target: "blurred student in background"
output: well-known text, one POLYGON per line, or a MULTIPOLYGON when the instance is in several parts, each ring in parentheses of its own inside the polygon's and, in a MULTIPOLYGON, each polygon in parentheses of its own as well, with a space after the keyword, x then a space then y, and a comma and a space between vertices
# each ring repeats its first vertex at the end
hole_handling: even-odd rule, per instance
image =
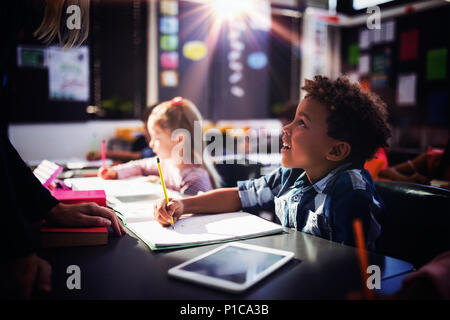
POLYGON ((432 179, 441 181, 437 185, 444 188, 450 189, 450 139, 446 145, 445 149, 429 148, 428 151, 419 155, 413 159, 382 170, 379 174, 380 178, 396 181, 402 181, 429 185, 432 179))
MULTIPOLYGON (((178 97, 169 101, 163 102, 154 108, 148 120, 147 125, 150 136, 150 146, 161 160, 162 169, 167 187, 185 194, 195 195, 200 191, 207 191, 220 186, 220 177, 207 155, 198 154, 194 147, 194 131, 195 125, 202 127, 202 117, 196 106, 191 101, 178 97), (177 161, 180 154, 176 154, 176 149, 185 143, 190 147, 191 155, 189 163, 177 161), (189 133, 190 137, 180 134, 173 134, 176 129, 184 129, 189 133)), ((98 175, 104 179, 121 179, 139 175, 150 176, 153 182, 159 181, 157 162, 155 157, 132 161, 105 169, 100 168, 98 175)), ((202 148, 203 152, 204 143, 202 134, 202 148)))
MULTIPOLYGON (((106 157, 114 161, 119 161, 123 162, 145 158, 153 157, 156 155, 153 151, 149 146, 150 139, 150 135, 148 131, 147 124, 148 119, 152 111, 159 103, 147 106, 142 115, 141 120, 144 126, 144 134, 138 136, 131 146, 131 150, 110 150, 106 151, 106 157)), ((100 160, 102 156, 101 151, 91 152, 86 155, 86 159, 91 161, 96 160, 100 160)))

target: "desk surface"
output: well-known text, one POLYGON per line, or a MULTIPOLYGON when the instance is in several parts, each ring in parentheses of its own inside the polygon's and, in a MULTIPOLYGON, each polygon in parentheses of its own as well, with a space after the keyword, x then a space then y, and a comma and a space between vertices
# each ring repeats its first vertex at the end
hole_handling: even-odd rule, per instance
MULTIPOLYGON (((246 240, 242 242, 291 251, 295 252, 295 259, 244 293, 236 295, 204 287, 168 277, 167 272, 170 268, 219 246, 220 244, 203 246, 177 250, 152 252, 141 240, 130 233, 120 239, 110 233, 109 244, 104 246, 46 249, 39 252, 40 256, 49 261, 52 266, 53 291, 48 298, 53 299, 185 299, 193 300, 202 299, 336 299, 345 298, 347 293, 362 288, 357 257, 355 248, 339 244, 287 228, 286 233, 246 240), (69 276, 66 272, 69 265, 78 265, 81 271, 81 290, 69 290, 65 284, 69 276)), ((383 283, 390 283, 389 292, 395 291, 390 280, 409 272, 414 268, 411 264, 400 260, 369 253, 370 264, 377 264, 382 272, 381 292, 383 289, 383 283)))

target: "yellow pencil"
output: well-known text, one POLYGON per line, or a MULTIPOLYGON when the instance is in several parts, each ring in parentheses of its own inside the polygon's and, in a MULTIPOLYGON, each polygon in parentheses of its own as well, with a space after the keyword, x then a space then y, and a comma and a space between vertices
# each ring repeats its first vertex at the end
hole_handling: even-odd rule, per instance
MULTIPOLYGON (((160 177, 162 186, 163 188, 164 194, 166 201, 167 204, 169 204, 169 201, 165 184, 164 179, 162 173, 160 162, 160 160, 158 156, 157 158, 157 163, 160 177)), ((174 229, 174 223, 173 218, 171 215, 171 219, 170 223, 173 229, 174 229)))

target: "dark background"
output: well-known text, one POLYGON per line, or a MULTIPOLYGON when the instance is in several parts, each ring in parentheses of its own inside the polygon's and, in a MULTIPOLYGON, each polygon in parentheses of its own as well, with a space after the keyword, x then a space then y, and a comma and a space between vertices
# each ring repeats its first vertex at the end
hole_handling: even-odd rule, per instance
MULTIPOLYGON (((85 102, 66 101, 62 100, 56 101, 49 99, 48 77, 48 68, 24 67, 17 67, 11 80, 13 91, 12 95, 15 106, 10 118, 12 123, 70 122, 94 119, 128 119, 139 118, 146 105, 147 71, 147 5, 146 1, 92 0, 90 8, 90 24, 89 37, 85 43, 90 49, 90 100, 85 102), (100 113, 87 113, 86 109, 89 104, 99 107, 100 113), (28 95, 18 95, 14 92, 28 92, 28 95)), ((230 94, 227 85, 229 75, 227 52, 226 30, 223 30, 217 42, 217 49, 205 59, 194 62, 185 58, 182 54, 182 45, 192 37, 196 40, 207 36, 211 21, 206 19, 194 32, 186 32, 187 26, 199 19, 199 13, 189 14, 198 4, 181 1, 179 5, 179 30, 180 84, 177 88, 159 87, 159 100, 163 101, 179 95, 191 99, 197 106, 205 118, 214 120, 229 119, 267 118, 274 115, 273 106, 283 106, 291 100, 297 101, 299 96, 300 50, 291 45, 290 39, 282 39, 273 32, 255 31, 259 49, 267 54, 269 62, 264 69, 256 70, 249 68, 245 60, 250 49, 256 49, 250 45, 250 39, 243 39, 247 44, 241 60, 244 66, 243 86, 246 91, 245 99, 238 100, 230 94)), ((19 45, 25 46, 30 45, 45 47, 42 43, 34 38, 32 34, 40 24, 44 11, 44 3, 36 2, 30 10, 32 19, 27 20, 19 35, 19 45)), ((272 15, 273 22, 283 25, 291 32, 291 38, 300 28, 301 19, 272 15)), ((58 44, 57 39, 51 44, 58 44)))
MULTIPOLYGON (((391 119, 391 123, 395 126, 408 126, 417 125, 435 127, 446 127, 449 123, 448 100, 448 91, 450 87, 449 75, 448 51, 447 54, 446 79, 426 80, 427 52, 431 49, 450 48, 450 38, 448 34, 450 27, 450 6, 445 6, 408 15, 404 15, 388 20, 395 20, 395 40, 389 43, 374 44, 368 49, 360 49, 360 54, 369 54, 372 64, 374 56, 381 54, 386 49, 391 50, 390 69, 387 73, 388 79, 388 86, 380 88, 372 88, 372 91, 380 95, 384 101, 388 103, 391 119), (398 74, 417 73, 417 93, 415 106, 397 106, 396 101, 396 93, 398 74), (400 36, 402 32, 411 30, 416 28, 419 32, 418 43, 418 55, 416 60, 400 61, 400 36), (434 93, 442 93, 447 95, 447 110, 441 110, 441 116, 435 119, 429 117, 429 108, 428 95, 434 93)), ((341 40, 342 72, 346 73, 358 70, 358 65, 351 65, 348 58, 349 54, 348 49, 350 44, 358 44, 359 32, 366 26, 356 26, 358 27, 342 28, 341 40)), ((371 74, 373 71, 373 64, 371 66, 371 74)), ((370 74, 366 79, 370 81, 370 74)))

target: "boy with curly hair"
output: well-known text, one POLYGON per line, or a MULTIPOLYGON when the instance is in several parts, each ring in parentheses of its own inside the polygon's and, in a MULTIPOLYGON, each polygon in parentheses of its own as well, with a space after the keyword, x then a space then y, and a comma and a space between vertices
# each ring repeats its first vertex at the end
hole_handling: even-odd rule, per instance
POLYGON ((303 89, 308 93, 298 106, 293 121, 283 127, 282 167, 265 176, 245 181, 238 181, 237 187, 213 190, 197 196, 181 199, 172 200, 166 205, 163 199, 155 205, 155 218, 163 225, 169 225, 170 215, 176 220, 184 213, 209 213, 232 212, 242 209, 254 213, 263 210, 274 212, 281 225, 344 244, 355 245, 352 228, 352 221, 357 218, 362 221, 368 249, 374 250, 376 241, 381 231, 377 218, 383 213, 384 208, 370 175, 363 167, 365 160, 372 158, 378 148, 387 146, 387 140, 390 136, 390 130, 387 124, 386 104, 373 94, 363 92, 358 84, 351 83, 347 78, 341 77, 334 81, 322 76, 317 76, 312 80, 307 80, 303 89))

